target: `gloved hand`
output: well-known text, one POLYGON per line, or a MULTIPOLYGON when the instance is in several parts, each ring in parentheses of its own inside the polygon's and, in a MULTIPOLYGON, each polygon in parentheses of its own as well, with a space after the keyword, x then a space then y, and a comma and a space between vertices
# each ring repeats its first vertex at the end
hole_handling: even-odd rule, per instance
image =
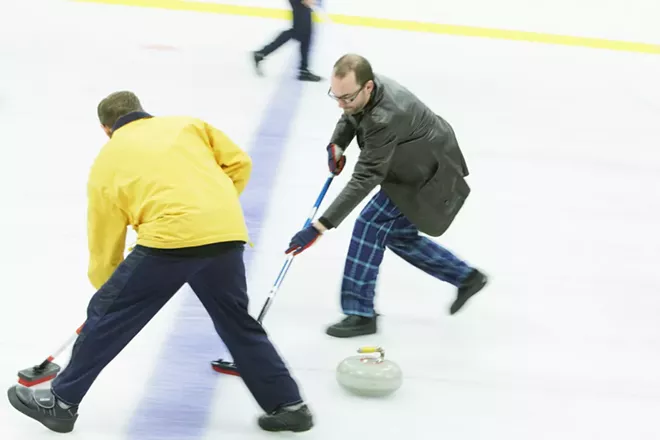
POLYGON ((329 171, 335 175, 339 175, 345 166, 346 160, 345 156, 343 154, 344 150, 336 144, 331 143, 327 145, 328 163, 329 171))
POLYGON ((316 229, 313 225, 310 225, 305 228, 301 230, 293 236, 291 240, 288 248, 285 253, 288 254, 292 252, 294 256, 299 254, 311 246, 320 237, 321 233, 320 231, 316 229))

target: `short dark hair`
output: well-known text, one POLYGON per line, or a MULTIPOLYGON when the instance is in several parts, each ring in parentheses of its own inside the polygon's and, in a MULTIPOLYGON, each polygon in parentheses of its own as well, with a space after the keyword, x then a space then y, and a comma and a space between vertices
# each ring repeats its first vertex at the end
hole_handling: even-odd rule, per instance
POLYGON ((109 95, 100 102, 97 109, 98 117, 101 124, 108 127, 112 127, 120 117, 124 116, 127 114, 138 111, 144 111, 138 98, 133 92, 127 91, 118 91, 109 95))
POLYGON ((338 59, 334 65, 333 72, 336 77, 343 78, 351 72, 354 72, 357 84, 361 86, 370 80, 374 80, 374 76, 372 67, 368 60, 362 56, 350 53, 344 55, 338 59))

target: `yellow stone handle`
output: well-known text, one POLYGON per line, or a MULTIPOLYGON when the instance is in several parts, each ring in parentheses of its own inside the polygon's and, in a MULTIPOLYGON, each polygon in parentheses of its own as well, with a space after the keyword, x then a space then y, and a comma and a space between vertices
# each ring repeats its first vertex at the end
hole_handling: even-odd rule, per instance
POLYGON ((358 349, 359 354, 360 353, 373 353, 382 352, 382 348, 377 346, 365 346, 358 349))
POLYGON ((382 347, 376 346, 365 346, 358 349, 358 353, 366 354, 377 353, 380 355, 380 360, 384 359, 385 355, 384 350, 382 347))

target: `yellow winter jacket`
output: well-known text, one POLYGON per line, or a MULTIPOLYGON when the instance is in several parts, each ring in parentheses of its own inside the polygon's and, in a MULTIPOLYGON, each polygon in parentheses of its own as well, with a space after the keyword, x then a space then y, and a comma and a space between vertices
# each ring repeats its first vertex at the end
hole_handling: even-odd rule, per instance
POLYGON ((239 198, 249 179, 252 165, 250 157, 219 130, 201 120, 189 117, 152 117, 145 113, 132 113, 115 129, 110 140, 104 145, 92 166, 88 182, 88 244, 90 255, 88 277, 97 290, 107 281, 124 257, 127 228, 130 224, 137 233, 137 244, 149 247, 170 249, 182 248, 229 241, 248 241, 248 234, 239 198))

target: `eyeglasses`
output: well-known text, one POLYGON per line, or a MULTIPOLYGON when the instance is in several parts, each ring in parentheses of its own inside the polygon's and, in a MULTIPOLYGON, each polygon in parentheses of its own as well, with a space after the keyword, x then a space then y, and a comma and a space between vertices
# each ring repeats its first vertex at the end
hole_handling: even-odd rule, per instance
POLYGON ((356 92, 338 97, 336 96, 332 93, 331 88, 329 88, 327 93, 329 97, 337 101, 341 101, 344 103, 349 104, 353 102, 364 88, 366 84, 365 82, 356 92))

